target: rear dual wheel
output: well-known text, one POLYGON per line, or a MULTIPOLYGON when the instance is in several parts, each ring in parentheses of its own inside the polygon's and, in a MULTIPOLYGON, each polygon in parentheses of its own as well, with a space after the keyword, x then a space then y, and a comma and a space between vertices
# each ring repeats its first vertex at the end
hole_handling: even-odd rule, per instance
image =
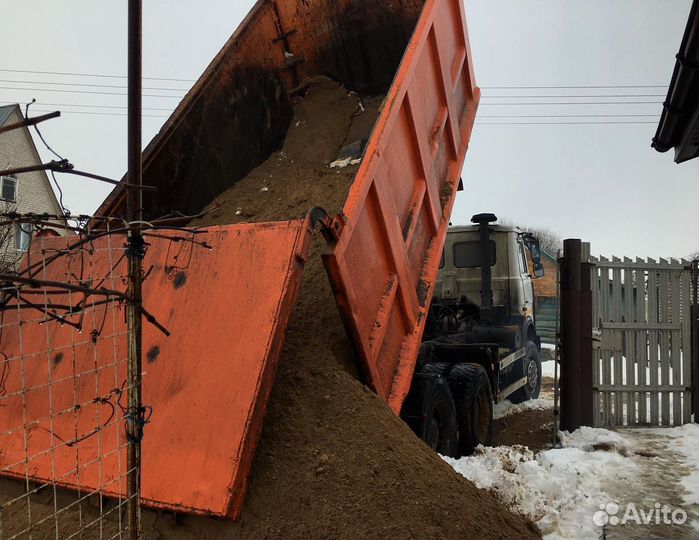
POLYGON ((456 415, 453 398, 447 381, 442 376, 435 376, 432 380, 425 406, 425 421, 422 437, 426 444, 441 455, 455 456, 457 451, 457 430, 456 415))
POLYGON ((453 391, 459 429, 459 443, 458 447, 460 455, 470 455, 478 445, 490 445, 492 438, 493 410, 492 394, 488 376, 484 368, 478 364, 465 363, 456 365, 449 374, 450 385, 453 391))
POLYGON ((471 454, 477 445, 489 445, 492 437, 493 407, 490 383, 485 369, 477 364, 458 364, 454 366, 444 363, 434 363, 425 365, 422 372, 433 376, 423 404, 424 421, 420 436, 428 445, 440 454, 455 457, 471 454))

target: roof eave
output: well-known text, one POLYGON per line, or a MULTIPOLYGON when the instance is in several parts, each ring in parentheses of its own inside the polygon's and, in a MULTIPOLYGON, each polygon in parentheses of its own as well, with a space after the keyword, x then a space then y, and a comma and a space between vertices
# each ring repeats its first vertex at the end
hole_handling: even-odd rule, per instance
POLYGON ((691 136, 691 131, 687 127, 696 116, 696 111, 699 106, 699 0, 693 0, 679 52, 676 56, 676 62, 658 127, 651 146, 660 152, 666 152, 674 147, 678 149, 687 142, 687 137, 691 136))

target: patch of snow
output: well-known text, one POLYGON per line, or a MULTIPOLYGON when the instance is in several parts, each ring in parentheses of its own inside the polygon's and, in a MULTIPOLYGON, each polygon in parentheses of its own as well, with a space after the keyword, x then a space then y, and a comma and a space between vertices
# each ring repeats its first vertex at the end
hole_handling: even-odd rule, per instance
POLYGON ((511 510, 526 515, 536 523, 546 540, 562 538, 599 538, 603 530, 592 521, 592 517, 601 504, 606 504, 611 499, 602 487, 602 480, 609 475, 637 474, 637 466, 622 451, 628 445, 622 436, 605 430, 587 428, 577 433, 563 435, 564 447, 541 452, 536 455, 526 447, 521 446, 488 448, 478 447, 473 455, 459 459, 443 458, 458 472, 472 481, 477 487, 490 490, 511 510), (594 447, 602 443, 610 443, 612 451, 593 451, 594 447))
POLYGON ((692 472, 688 475, 683 477, 681 482, 686 492, 683 498, 686 505, 699 505, 699 453, 697 449, 699 446, 699 425, 695 424, 687 424, 679 427, 646 429, 642 430, 651 434, 670 437, 672 440, 672 448, 684 457, 683 464, 692 472))
MULTIPOLYGON (((554 378, 555 374, 555 360, 548 360, 550 361, 545 361, 541 363, 542 367, 542 377, 547 377, 554 378)), ((560 365, 557 371, 560 377, 560 365)))
POLYGON ((329 168, 344 168, 351 165, 355 165, 361 163, 361 159, 357 158, 348 157, 343 159, 337 160, 329 164, 329 168))
POLYGON ((628 442, 623 436, 618 433, 602 428, 594 428, 583 426, 572 433, 564 432, 559 432, 559 438, 563 446, 569 448, 578 448, 587 452, 591 452, 599 449, 608 450, 615 450, 622 454, 628 452, 628 442))
POLYGON ((495 419, 498 419, 529 410, 543 410, 553 408, 553 400, 546 398, 540 398, 538 399, 529 400, 518 404, 514 404, 508 400, 504 400, 496 404, 493 411, 495 419))

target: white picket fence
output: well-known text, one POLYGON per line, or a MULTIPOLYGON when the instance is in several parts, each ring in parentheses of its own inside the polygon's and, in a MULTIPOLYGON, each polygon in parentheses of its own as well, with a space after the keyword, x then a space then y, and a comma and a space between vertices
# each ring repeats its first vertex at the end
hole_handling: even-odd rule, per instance
POLYGON ((647 426, 676 426, 690 422, 691 410, 691 351, 690 308, 693 294, 688 260, 649 260, 611 259, 589 257, 592 264, 593 358, 593 410, 595 425, 600 427, 647 426))

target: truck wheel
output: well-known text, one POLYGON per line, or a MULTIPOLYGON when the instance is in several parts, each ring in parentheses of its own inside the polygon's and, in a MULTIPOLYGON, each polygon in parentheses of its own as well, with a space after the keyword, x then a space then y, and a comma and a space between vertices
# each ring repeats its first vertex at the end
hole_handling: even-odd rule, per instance
POLYGON ((426 393, 423 407, 423 420, 421 437, 425 443, 441 455, 456 457, 457 453, 457 424, 454 400, 447 381, 438 375, 432 379, 426 393))
POLYGON ((449 374, 449 381, 453 392, 459 431, 458 449, 460 455, 470 455, 478 445, 489 445, 492 439, 493 409, 492 393, 488 376, 484 368, 478 364, 465 363, 456 365, 449 374))
POLYGON ((527 349, 523 367, 523 376, 527 378, 527 383, 511 395, 508 399, 513 403, 520 403, 531 399, 535 399, 539 397, 541 388, 542 370, 538 348, 534 342, 530 341, 527 344, 527 349))

